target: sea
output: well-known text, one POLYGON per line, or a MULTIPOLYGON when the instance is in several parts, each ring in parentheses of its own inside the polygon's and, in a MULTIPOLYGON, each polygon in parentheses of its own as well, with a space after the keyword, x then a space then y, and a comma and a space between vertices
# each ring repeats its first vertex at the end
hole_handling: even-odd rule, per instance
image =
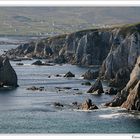
MULTIPOLYGON (((18 78, 18 83, 19 87, 15 89, 0 90, 0 134, 6 134, 29 133, 54 134, 59 133, 63 134, 74 133, 108 134, 133 133, 140 133, 140 113, 135 111, 128 111, 124 109, 117 107, 113 108, 109 107, 104 107, 104 103, 112 100, 114 96, 103 94, 99 96, 87 93, 87 91, 91 86, 82 85, 82 83, 88 81, 83 79, 81 75, 85 72, 90 68, 67 64, 62 65, 42 66, 38 66, 30 65, 37 60, 24 60, 19 63, 23 63, 25 65, 16 65, 20 62, 11 61, 10 62, 17 74, 18 78), (81 103, 90 98, 100 109, 89 111, 85 111, 73 108, 72 103, 75 102, 81 103), (44 90, 41 91, 37 90, 36 91, 28 90, 26 89, 33 86, 40 87, 44 87, 44 90), (75 77, 69 79, 63 76, 69 71, 75 74, 75 77), (57 102, 63 104, 63 107, 57 107, 53 104, 57 102), (60 77, 55 76, 59 73, 60 77)), ((7 44, 3 45, 0 45, 0 53, 2 54, 3 52, 13 48, 15 48, 19 45, 7 44)), ((0 40, 6 39, 14 42, 22 39, 23 38, 11 37, 1 37, 0 40)), ((103 84, 104 90, 108 89, 108 85, 105 81, 103 84)), ((98 68, 93 66, 89 69, 96 70, 98 68)), ((96 81, 94 80, 89 81, 93 84, 96 81)), ((25 41, 25 38, 22 40, 25 41)))

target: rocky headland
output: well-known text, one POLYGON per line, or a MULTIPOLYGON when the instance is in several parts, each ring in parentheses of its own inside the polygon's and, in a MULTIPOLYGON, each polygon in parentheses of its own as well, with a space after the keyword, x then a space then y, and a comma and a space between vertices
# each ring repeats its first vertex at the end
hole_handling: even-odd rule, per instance
MULTIPOLYGON (((99 66, 99 71, 93 76, 85 75, 85 79, 89 79, 95 77, 101 80, 107 80, 110 87, 114 87, 117 88, 118 93, 112 101, 106 104, 106 106, 121 106, 126 108, 130 110, 139 110, 140 104, 140 61, 139 57, 140 55, 140 24, 135 24, 131 25, 127 25, 119 27, 108 28, 96 29, 92 29, 80 31, 68 34, 61 35, 53 37, 49 37, 45 39, 38 40, 23 44, 16 48, 6 52, 6 56, 11 60, 23 58, 27 58, 32 59, 32 58, 41 59, 48 59, 54 63, 68 63, 83 66, 99 66)), ((92 74, 90 71, 88 73, 92 74)))

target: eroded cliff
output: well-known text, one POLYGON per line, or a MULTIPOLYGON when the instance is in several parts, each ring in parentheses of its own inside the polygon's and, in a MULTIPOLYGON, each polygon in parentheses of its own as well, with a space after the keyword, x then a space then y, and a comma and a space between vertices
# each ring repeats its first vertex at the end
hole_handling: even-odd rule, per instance
POLYGON ((65 62, 73 64, 85 66, 98 65, 100 66, 99 78, 108 80, 110 86, 117 87, 119 92, 116 99, 121 98, 126 98, 123 100, 116 100, 119 102, 115 105, 113 101, 111 106, 119 106, 123 104, 129 94, 123 94, 124 90, 123 90, 130 79, 130 75, 136 63, 137 59, 140 55, 140 24, 132 24, 134 25, 129 25, 118 27, 98 29, 85 30, 76 32, 69 34, 62 35, 54 37, 50 37, 25 44, 20 45, 18 48, 10 50, 5 54, 11 59, 19 57, 42 58, 48 58, 52 60, 57 63, 65 63, 65 62))

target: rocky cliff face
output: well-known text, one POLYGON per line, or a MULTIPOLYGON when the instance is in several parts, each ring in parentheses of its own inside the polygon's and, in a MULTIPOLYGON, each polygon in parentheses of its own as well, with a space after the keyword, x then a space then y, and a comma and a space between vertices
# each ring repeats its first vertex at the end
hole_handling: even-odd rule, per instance
POLYGON ((102 65, 101 71, 101 75, 106 79, 110 79, 114 80, 113 83, 115 85, 119 87, 122 85, 123 88, 127 82, 128 82, 130 73, 132 70, 135 64, 137 59, 140 54, 140 36, 139 29, 140 31, 139 24, 138 26, 134 26, 129 29, 128 27, 126 31, 123 29, 116 31, 113 37, 114 39, 114 44, 113 42, 110 51, 108 55, 104 61, 102 65))
POLYGON ((110 39, 112 32, 108 31, 92 30, 84 30, 86 31, 81 31, 70 34, 57 36, 55 37, 51 37, 37 41, 24 44, 20 45, 18 48, 10 50, 5 54, 10 58, 21 57, 28 56, 26 57, 39 58, 51 58, 55 59, 58 58, 62 58, 66 60, 66 62, 67 62, 79 65, 87 65, 85 66, 94 65, 101 65, 103 61, 106 57, 110 49, 112 41, 110 39))
POLYGON ((135 65, 137 59, 140 54, 140 24, 136 24, 134 25, 130 25, 119 27, 104 29, 99 29, 85 30, 76 32, 69 34, 62 35, 54 37, 51 37, 21 45, 17 48, 9 51, 5 54, 10 58, 18 57, 24 56, 36 58, 49 58, 55 60, 55 62, 60 63, 68 62, 69 63, 85 66, 96 65, 101 65, 99 76, 100 78, 107 79, 110 83, 110 85, 119 88, 120 92, 125 86, 130 78, 130 74, 132 70, 135 65))
POLYGON ((51 58, 52 56, 54 57, 58 57, 60 49, 63 48, 65 42, 66 36, 67 35, 59 35, 61 36, 57 36, 43 39, 34 41, 28 43, 22 44, 15 49, 12 49, 6 53, 6 57, 7 56, 11 59, 13 59, 19 57, 26 57, 24 56, 31 58, 51 58))
POLYGON ((66 40, 65 47, 65 51, 62 51, 64 52, 60 54, 63 55, 68 59, 69 63, 70 62, 74 64, 90 66, 88 65, 101 65, 103 61, 106 57, 110 49, 111 43, 110 38, 112 33, 108 31, 92 30, 87 30, 85 31, 81 31, 68 35, 66 40))
POLYGON ((129 27, 119 27, 107 29, 97 29, 80 31, 69 34, 61 35, 54 37, 50 37, 32 42, 20 45, 17 49, 13 49, 7 52, 7 56, 11 58, 19 56, 19 57, 24 56, 31 57, 36 58, 34 57, 41 58, 55 58, 63 56, 67 61, 68 62, 76 64, 89 66, 90 65, 102 65, 101 71, 101 75, 105 77, 106 78, 111 79, 115 77, 117 72, 122 68, 125 67, 128 69, 125 71, 131 71, 136 61, 137 57, 140 53, 139 45, 140 41, 139 42, 140 33, 139 35, 140 26, 138 23, 137 25, 133 25, 129 27))
POLYGON ((127 109, 130 110, 139 110, 140 112, 140 57, 138 57, 137 61, 133 70, 130 76, 130 80, 129 81, 123 90, 119 93, 117 95, 108 105, 111 106, 122 106, 122 107, 127 109))
POLYGON ((17 87, 18 86, 17 83, 17 76, 9 61, 10 60, 6 57, 7 58, 1 57, 0 58, 0 85, 1 87, 6 86, 10 86, 17 87))

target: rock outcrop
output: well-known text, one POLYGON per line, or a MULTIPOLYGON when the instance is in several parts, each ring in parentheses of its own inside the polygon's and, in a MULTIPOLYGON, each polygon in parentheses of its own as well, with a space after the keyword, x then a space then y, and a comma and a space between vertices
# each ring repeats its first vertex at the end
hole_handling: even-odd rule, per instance
POLYGON ((6 52, 6 56, 7 56, 12 60, 18 59, 22 57, 23 59, 24 57, 31 58, 41 59, 46 58, 51 58, 55 59, 61 56, 59 56, 59 51, 60 51, 62 47, 63 49, 65 42, 66 36, 65 34, 63 35, 56 36, 54 37, 50 37, 42 39, 36 41, 32 41, 28 43, 22 44, 15 49, 11 49, 10 51, 6 52))
POLYGON ((86 92, 88 93, 92 93, 97 92, 97 94, 101 95, 99 94, 104 93, 102 83, 100 80, 101 79, 97 79, 90 89, 86 92))
POLYGON ((38 60, 33 63, 31 64, 34 65, 40 65, 38 66, 43 65, 42 61, 38 60))
POLYGON ((17 81, 17 77, 16 73, 12 67, 10 63, 8 58, 6 57, 1 57, 0 55, 0 85, 3 86, 8 86, 17 87, 18 86, 17 81))
POLYGON ((91 110, 98 109, 98 107, 94 104, 93 104, 91 99, 87 99, 84 103, 83 102, 80 108, 80 109, 85 110, 91 110))
POLYGON ((92 80, 97 78, 99 75, 99 71, 91 71, 90 69, 82 75, 83 78, 88 80, 92 80))
POLYGON ((115 89, 111 87, 111 88, 108 89, 105 93, 105 94, 112 95, 116 95, 117 93, 117 89, 115 89))
POLYGON ((129 110, 140 110, 140 83, 140 55, 137 60, 136 64, 130 76, 130 79, 126 86, 121 92, 117 94, 115 98, 109 103, 108 102, 108 106, 121 106, 129 110))
POLYGON ((75 75, 69 71, 70 72, 68 72, 63 76, 66 77, 75 77, 75 75))

